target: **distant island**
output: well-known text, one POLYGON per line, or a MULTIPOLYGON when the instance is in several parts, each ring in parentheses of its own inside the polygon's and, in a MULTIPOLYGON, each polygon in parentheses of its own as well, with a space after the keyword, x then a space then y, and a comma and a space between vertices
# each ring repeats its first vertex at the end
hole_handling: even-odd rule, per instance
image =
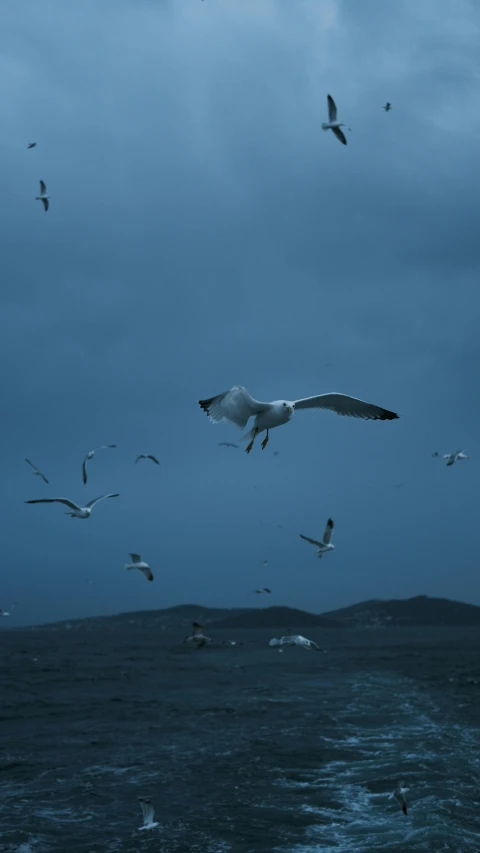
POLYGON ((129 629, 154 630, 171 633, 186 632, 191 626, 192 621, 197 621, 212 630, 277 629, 299 631, 309 628, 333 629, 368 629, 434 626, 467 627, 480 627, 480 606, 422 595, 407 599, 370 600, 321 614, 314 614, 303 610, 280 606, 261 608, 211 608, 195 604, 180 605, 160 610, 135 611, 116 615, 69 620, 17 630, 95 630, 124 631, 129 629))

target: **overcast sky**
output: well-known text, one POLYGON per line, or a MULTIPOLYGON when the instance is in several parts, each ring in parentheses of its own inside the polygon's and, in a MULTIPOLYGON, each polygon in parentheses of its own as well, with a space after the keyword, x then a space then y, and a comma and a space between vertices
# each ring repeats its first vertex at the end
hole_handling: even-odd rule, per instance
POLYGON ((479 604, 479 307, 479 6, 464 0, 181 0, 85 0, 73 5, 60 0, 10 0, 4 4, 0 34, 1 158, 2 162, 0 338, 2 454, 0 608, 19 601, 11 625, 189 603, 219 606, 286 604, 320 612, 368 598, 437 594, 479 604), (211 425, 197 403, 239 383, 259 399, 292 399, 332 391, 346 392, 400 413, 395 422, 358 421, 319 411, 298 412, 290 424, 272 431, 266 451, 218 447, 242 435, 232 424, 211 425), (27 498, 66 496, 79 503, 116 490, 121 497, 99 504, 88 521, 67 518, 61 505, 25 505, 27 498), (335 522, 334 551, 321 561, 298 533, 319 537, 330 514, 335 522), (327 118, 326 93, 332 94, 348 130, 346 148, 320 126, 327 118), (138 551, 153 567, 155 582, 123 568, 130 551, 138 551), (81 480, 81 461, 88 450, 105 442, 119 445, 92 460, 87 487, 81 480), (473 457, 450 468, 430 454, 462 448, 473 457), (48 214, 35 198, 42 177, 52 197, 48 214), (47 474, 49 486, 30 473, 26 455, 47 474), (162 465, 133 461, 142 452, 157 454, 162 465), (257 586, 273 589, 268 601, 251 593, 257 586))

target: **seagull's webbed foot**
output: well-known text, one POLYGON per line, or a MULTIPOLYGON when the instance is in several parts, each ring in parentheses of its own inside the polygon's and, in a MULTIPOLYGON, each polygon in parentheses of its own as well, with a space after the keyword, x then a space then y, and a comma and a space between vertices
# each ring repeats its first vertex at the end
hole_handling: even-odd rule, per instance
POLYGON ((255 439, 258 433, 258 428, 255 428, 251 442, 248 445, 245 452, 249 454, 254 444, 255 439))
POLYGON ((262 450, 265 449, 266 446, 269 440, 269 433, 267 429, 265 439, 263 440, 261 446, 262 450))

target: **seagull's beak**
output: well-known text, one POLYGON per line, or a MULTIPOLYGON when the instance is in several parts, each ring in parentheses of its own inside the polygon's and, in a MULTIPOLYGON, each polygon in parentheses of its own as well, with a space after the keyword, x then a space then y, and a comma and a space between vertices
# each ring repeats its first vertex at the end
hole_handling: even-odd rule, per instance
POLYGON ((287 407, 289 412, 292 413, 293 413, 294 410, 292 406, 289 406, 287 407))

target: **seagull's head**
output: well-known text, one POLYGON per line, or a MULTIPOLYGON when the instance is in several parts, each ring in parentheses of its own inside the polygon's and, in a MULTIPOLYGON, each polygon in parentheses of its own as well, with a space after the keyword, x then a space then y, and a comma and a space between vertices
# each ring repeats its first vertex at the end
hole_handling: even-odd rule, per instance
POLYGON ((278 411, 284 416, 286 420, 290 420, 294 413, 295 409, 295 405, 292 401, 282 400, 278 400, 273 404, 278 411))

